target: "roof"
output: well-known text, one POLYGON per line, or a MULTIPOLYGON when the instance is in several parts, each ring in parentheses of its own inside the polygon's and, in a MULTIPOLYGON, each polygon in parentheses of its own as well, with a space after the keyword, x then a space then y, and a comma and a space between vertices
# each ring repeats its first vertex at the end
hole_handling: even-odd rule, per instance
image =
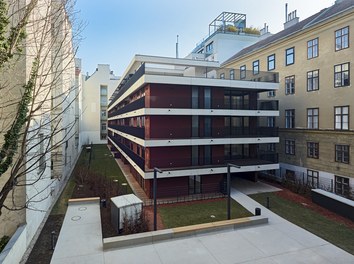
POLYGON ((138 204, 142 204, 143 203, 138 197, 133 194, 127 194, 129 195, 124 195, 113 197, 111 199, 114 204, 119 208, 120 208, 124 207, 138 204))
POLYGON ((221 65, 223 66, 235 60, 248 54, 264 48, 285 38, 295 34, 301 31, 312 27, 331 18, 349 10, 354 8, 354 0, 344 0, 340 2, 335 4, 330 7, 323 9, 317 13, 296 24, 277 33, 252 45, 245 48, 237 53, 221 65))

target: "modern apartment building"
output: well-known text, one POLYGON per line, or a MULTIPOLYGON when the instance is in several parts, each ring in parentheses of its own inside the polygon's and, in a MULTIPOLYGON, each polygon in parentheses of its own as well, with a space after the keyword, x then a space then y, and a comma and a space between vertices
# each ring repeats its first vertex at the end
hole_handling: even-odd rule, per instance
POLYGON ((109 65, 105 64, 98 64, 95 72, 91 75, 83 76, 83 84, 81 101, 82 103, 80 126, 81 140, 82 145, 89 144, 107 144, 107 108, 110 97, 118 85, 119 77, 115 76, 109 65))
POLYGON ((297 178, 313 186, 328 189, 340 195, 347 195, 354 186, 354 98, 353 87, 350 74, 353 70, 354 0, 342 0, 304 20, 300 21, 295 12, 288 14, 284 30, 240 51, 222 65, 233 69, 239 73, 246 69, 255 72, 262 70, 279 72, 280 82, 280 89, 276 92, 269 92, 266 97, 279 100, 280 104, 280 116, 276 121, 280 129, 280 139, 279 150, 281 171, 279 175, 293 179, 297 178))
POLYGON ((247 26, 246 14, 242 14, 229 12, 223 12, 215 18, 209 25, 209 34, 201 40, 186 58, 193 59, 200 59, 212 61, 217 61, 221 63, 225 61, 237 52, 246 47, 253 44, 266 36, 270 34, 266 28, 259 31, 249 28, 247 26))
POLYGON ((279 115, 277 103, 274 99, 258 100, 259 94, 278 91, 277 73, 259 73, 255 82, 253 73, 246 72, 240 77, 236 71, 230 76, 230 69, 220 68, 219 62, 136 55, 126 70, 120 81, 114 97, 108 107, 108 141, 116 155, 129 165, 131 171, 148 196, 152 195, 153 168, 160 168, 163 172, 158 174, 157 189, 157 197, 163 197, 223 191, 227 169, 227 163, 234 163, 241 168, 232 168, 231 172, 254 179, 260 171, 274 170, 279 168, 277 157, 274 147, 279 141, 277 127, 267 127, 267 120, 279 115), (223 79, 213 79, 209 72, 226 73, 223 79))

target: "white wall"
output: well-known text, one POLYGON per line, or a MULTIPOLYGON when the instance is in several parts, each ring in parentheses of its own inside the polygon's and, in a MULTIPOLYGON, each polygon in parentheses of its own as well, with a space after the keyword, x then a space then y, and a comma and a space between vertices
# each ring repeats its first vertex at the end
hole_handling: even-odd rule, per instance
POLYGON ((107 98, 109 99, 116 88, 118 84, 119 78, 112 73, 109 65, 105 64, 99 64, 95 72, 90 76, 83 76, 82 100, 82 111, 80 121, 80 136, 81 144, 88 144, 92 142, 94 144, 103 144, 107 143, 107 140, 101 140, 100 135, 100 122, 101 118, 100 107, 100 89, 101 85, 108 86, 108 94, 107 98))

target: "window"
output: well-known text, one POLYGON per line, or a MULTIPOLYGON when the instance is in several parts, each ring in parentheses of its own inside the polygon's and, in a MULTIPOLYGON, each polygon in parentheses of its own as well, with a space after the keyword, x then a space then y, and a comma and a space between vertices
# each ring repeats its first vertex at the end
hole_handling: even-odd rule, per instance
POLYGON ((267 66, 268 71, 274 70, 275 68, 275 54, 273 54, 267 57, 267 62, 268 68, 267 66))
POLYGON ((315 142, 307 142, 307 157, 312 158, 314 158, 318 159, 319 157, 319 143, 315 142))
POLYGON ((275 90, 271 90, 273 91, 268 91, 267 96, 270 97, 275 97, 276 95, 276 94, 275 90))
POLYGON ((259 74, 259 60, 257 60, 253 62, 253 73, 254 75, 259 74))
POLYGON ((225 79, 225 74, 223 73, 220 74, 220 79, 225 79))
POLYGON ((211 53, 213 49, 213 42, 209 43, 206 47, 206 53, 211 53))
POLYGON ((350 189, 349 186, 349 178, 339 176, 335 176, 335 193, 339 195, 348 196, 349 194, 350 189))
POLYGON ((349 106, 340 106, 334 108, 335 120, 335 129, 342 130, 348 130, 349 128, 349 106))
POLYGON ((342 63, 344 64, 335 65, 334 68, 334 86, 337 87, 349 86, 350 84, 349 67, 349 63, 342 63))
POLYGON ((204 90, 204 108, 207 109, 211 109, 211 88, 209 87, 205 87, 204 90))
POLYGON ((317 57, 318 57, 318 38, 316 38, 307 42, 307 58, 310 59, 317 57))
POLYGON ((106 129, 106 123, 101 123, 101 131, 106 131, 107 127, 106 129))
POLYGON ((319 70, 315 70, 307 72, 307 91, 312 91, 319 90, 319 70))
POLYGON ((246 78, 246 65, 244 65, 240 67, 240 79, 242 79, 246 78))
POLYGON ((308 170, 307 171, 307 183, 310 187, 314 188, 318 188, 319 186, 319 173, 318 171, 308 170))
POLYGON ((295 77, 294 75, 292 76, 285 77, 285 94, 287 95, 296 93, 295 92, 295 77))
POLYGON ((349 47, 349 26, 345 27, 336 31, 335 32, 335 51, 338 51, 349 47))
POLYGON ((107 86, 105 86, 101 85, 100 88, 100 95, 106 95, 107 97, 107 86))
POLYGON ((288 109, 290 110, 285 110, 285 128, 295 128, 295 110, 293 109, 288 109))
POLYGON ((275 117, 267 117, 267 127, 275 127, 275 117))
POLYGON ((101 117, 104 118, 106 117, 106 110, 101 110, 101 117))
POLYGON ((335 161, 337 162, 349 164, 349 145, 335 145, 335 161))
POLYGON ((274 146, 276 146, 275 143, 270 143, 268 144, 267 145, 267 151, 270 152, 275 152, 276 147, 274 146))
POLYGON ((286 66, 294 64, 295 60, 295 49, 293 46, 292 48, 286 49, 286 66))
POLYGON ((319 127, 319 109, 317 108, 311 108, 307 109, 307 128, 310 129, 318 129, 319 127))
POLYGON ((235 73, 234 69, 231 69, 230 72, 230 80, 234 80, 235 78, 235 73))
POLYGON ((285 153, 291 155, 295 155, 295 140, 285 140, 285 153))

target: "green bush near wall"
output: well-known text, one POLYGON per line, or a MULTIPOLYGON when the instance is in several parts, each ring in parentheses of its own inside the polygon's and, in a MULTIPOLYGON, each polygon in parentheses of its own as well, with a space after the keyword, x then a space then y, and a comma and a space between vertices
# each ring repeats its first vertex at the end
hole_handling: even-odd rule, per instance
POLYGON ((2 252, 2 250, 3 250, 10 239, 11 238, 7 236, 3 236, 0 240, 0 252, 2 252))

